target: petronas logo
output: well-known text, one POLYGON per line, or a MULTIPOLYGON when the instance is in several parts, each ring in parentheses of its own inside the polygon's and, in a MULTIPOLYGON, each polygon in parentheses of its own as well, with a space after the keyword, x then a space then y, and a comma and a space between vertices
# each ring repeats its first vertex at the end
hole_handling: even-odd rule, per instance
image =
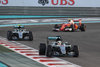
POLYGON ((44 5, 49 3, 49 1, 47 0, 38 0, 38 3, 43 5, 44 7, 44 5))

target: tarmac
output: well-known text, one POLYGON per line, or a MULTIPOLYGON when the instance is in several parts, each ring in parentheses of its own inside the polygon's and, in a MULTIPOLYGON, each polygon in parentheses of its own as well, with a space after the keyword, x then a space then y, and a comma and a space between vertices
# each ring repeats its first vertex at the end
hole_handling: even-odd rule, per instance
MULTIPOLYGON (((33 41, 16 41, 18 42, 34 48, 37 49, 39 49, 39 44, 42 43, 46 43, 46 38, 49 36, 58 36, 58 35, 62 36, 64 42, 65 41, 66 41, 73 45, 77 45, 79 46, 80 56, 78 58, 68 57, 60 57, 60 58, 71 62, 79 65, 83 67, 99 67, 100 65, 100 59, 99 61, 100 57, 100 23, 87 23, 85 24, 86 26, 86 31, 84 32, 53 32, 52 29, 54 25, 36 25, 26 26, 25 28, 31 31, 32 31, 34 39, 33 41)), ((36 65, 35 67, 37 66, 37 64, 33 63, 35 61, 30 60, 28 61, 27 59, 27 58, 22 57, 22 60, 18 59, 20 60, 16 59, 17 62, 15 64, 21 65, 24 67, 25 67, 24 64, 26 63, 26 65, 36 65), (23 63, 22 61, 23 59, 23 63), (27 62, 28 62, 29 62, 28 64, 27 62)), ((7 54, 11 55, 9 53, 5 53, 0 56, 5 57, 5 58, 1 58, 1 60, 3 60, 8 61, 8 64, 10 64, 10 62, 14 62, 16 57, 15 55, 17 54, 14 54, 13 58, 10 56, 9 56, 11 58, 7 58, 8 56, 5 54, 7 54), (12 60, 9 61, 9 59, 13 59, 12 60), (7 59, 5 59, 6 57, 7 59)), ((12 30, 14 28, 12 27, 3 27, 5 28, 0 28, 0 36, 5 37, 6 39, 7 33, 8 30, 12 30)), ((20 56, 19 54, 17 58, 20 58, 20 56)), ((42 64, 40 64, 38 65, 39 66, 42 64)), ((14 65, 14 63, 12 64, 14 65)), ((14 67, 16 67, 15 65, 14 67)), ((18 65, 17 67, 19 67, 18 65)), ((13 53, 12 54, 13 56, 13 53)))

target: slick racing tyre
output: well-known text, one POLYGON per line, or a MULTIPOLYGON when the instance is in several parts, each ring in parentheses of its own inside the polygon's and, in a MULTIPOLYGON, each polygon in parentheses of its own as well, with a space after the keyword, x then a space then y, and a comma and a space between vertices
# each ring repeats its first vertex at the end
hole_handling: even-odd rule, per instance
POLYGON ((33 36, 31 31, 29 31, 29 40, 32 41, 33 40, 33 36))
POLYGON ((60 31, 60 26, 57 24, 55 24, 53 30, 53 31, 58 32, 60 31))
POLYGON ((83 23, 80 27, 81 32, 82 31, 85 31, 86 29, 86 27, 83 23))
POLYGON ((40 43, 39 50, 39 55, 45 55, 46 51, 46 44, 44 43, 40 43))
POLYGON ((12 40, 12 33, 13 32, 9 31, 7 33, 7 38, 8 40, 12 40))
POLYGON ((78 46, 76 45, 73 46, 73 50, 74 54, 73 57, 78 57, 79 55, 79 53, 78 46))
POLYGON ((48 45, 47 47, 46 56, 48 57, 52 57, 53 55, 53 49, 51 45, 48 45))
POLYGON ((57 23, 56 25, 55 23, 54 28, 60 28, 60 27, 57 23))

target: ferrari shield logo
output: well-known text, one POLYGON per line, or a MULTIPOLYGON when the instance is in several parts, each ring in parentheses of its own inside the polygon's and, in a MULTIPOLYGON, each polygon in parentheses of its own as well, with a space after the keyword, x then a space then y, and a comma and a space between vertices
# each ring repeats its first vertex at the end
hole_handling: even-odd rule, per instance
POLYGON ((38 3, 43 5, 44 7, 44 5, 49 3, 49 1, 47 0, 38 0, 38 3))

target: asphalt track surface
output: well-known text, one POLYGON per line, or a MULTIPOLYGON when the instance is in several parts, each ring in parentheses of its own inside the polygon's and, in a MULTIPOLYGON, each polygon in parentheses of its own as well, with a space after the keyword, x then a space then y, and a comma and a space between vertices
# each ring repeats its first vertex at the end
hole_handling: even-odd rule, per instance
MULTIPOLYGON (((46 43, 46 38, 49 36, 58 36, 58 35, 62 36, 63 40, 63 41, 67 41, 72 44, 74 45, 78 45, 79 46, 80 56, 78 58, 68 57, 61 57, 59 58, 63 59, 67 61, 70 61, 71 62, 79 65, 83 67, 99 67, 100 65, 100 23, 89 23, 91 24, 86 24, 87 27, 86 32, 53 32, 52 29, 54 25, 42 25, 38 26, 40 25, 34 26, 26 26, 25 28, 33 32, 34 40, 32 41, 16 41, 19 42, 28 46, 38 49, 40 48, 38 48, 40 43, 46 43)), ((8 30, 12 30, 14 28, 10 27, 6 27, 4 28, 0 28, 0 36, 5 37, 6 39, 6 34, 8 30)))

